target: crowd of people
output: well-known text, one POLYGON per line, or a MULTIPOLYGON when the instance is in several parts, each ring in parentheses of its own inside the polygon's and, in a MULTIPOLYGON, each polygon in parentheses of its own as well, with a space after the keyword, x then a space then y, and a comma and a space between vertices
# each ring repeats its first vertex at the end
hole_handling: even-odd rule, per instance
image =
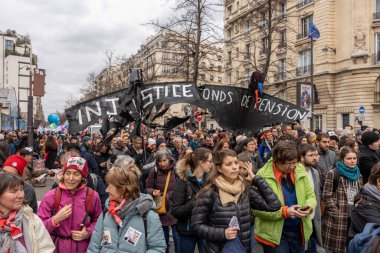
POLYGON ((379 130, 367 128, 363 131, 354 132, 351 126, 324 133, 319 131, 305 131, 296 123, 268 128, 252 137, 221 130, 205 129, 193 130, 181 128, 165 133, 159 130, 149 130, 136 137, 124 130, 109 143, 103 143, 102 135, 86 131, 76 134, 56 132, 34 133, 34 147, 27 147, 27 137, 23 131, 1 131, 0 138, 0 253, 61 252, 65 253, 126 252, 170 252, 173 247, 175 253, 212 252, 254 252, 255 245, 261 245, 265 253, 276 252, 334 252, 380 252, 380 138, 379 130), (45 194, 38 206, 34 187, 46 186, 46 176, 55 177, 52 189, 45 194), (364 243, 364 234, 377 230, 379 234, 369 243, 364 243))

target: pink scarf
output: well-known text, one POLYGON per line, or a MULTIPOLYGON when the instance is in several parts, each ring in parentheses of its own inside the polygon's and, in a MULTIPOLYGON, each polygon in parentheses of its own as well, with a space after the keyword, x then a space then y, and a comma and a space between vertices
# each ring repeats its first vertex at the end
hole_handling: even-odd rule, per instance
POLYGON ((117 202, 115 200, 111 200, 110 203, 109 210, 109 214, 111 214, 115 220, 117 224, 121 227, 122 227, 122 222, 121 218, 117 215, 117 213, 124 205, 126 201, 124 198, 123 201, 116 207, 117 202))

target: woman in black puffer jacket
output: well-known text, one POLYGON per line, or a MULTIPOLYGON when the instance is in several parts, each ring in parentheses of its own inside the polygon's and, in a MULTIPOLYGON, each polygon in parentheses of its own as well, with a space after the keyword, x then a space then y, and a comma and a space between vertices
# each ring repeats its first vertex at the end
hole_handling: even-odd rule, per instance
POLYGON ((191 214, 195 204, 195 196, 201 189, 204 184, 207 174, 213 166, 212 154, 210 149, 204 148, 198 148, 192 153, 187 154, 186 158, 178 161, 176 168, 176 170, 179 180, 176 184, 173 191, 172 198, 171 214, 177 219, 177 228, 179 236, 179 252, 184 253, 194 253, 197 244, 199 253, 204 253, 204 240, 193 233, 191 226, 191 214))
POLYGON ((192 213, 192 228, 194 233, 205 240, 205 251, 214 253, 221 252, 225 243, 238 237, 245 248, 247 252, 251 252, 250 246, 251 234, 250 230, 251 222, 250 210, 253 209, 267 211, 276 211, 280 209, 281 205, 277 197, 267 183, 260 176, 255 176, 251 170, 248 170, 248 176, 244 179, 239 173, 239 164, 236 153, 231 150, 224 150, 216 153, 214 159, 215 166, 208 175, 206 186, 197 194, 195 207, 192 213), (238 217, 239 227, 228 227, 233 216, 238 217))

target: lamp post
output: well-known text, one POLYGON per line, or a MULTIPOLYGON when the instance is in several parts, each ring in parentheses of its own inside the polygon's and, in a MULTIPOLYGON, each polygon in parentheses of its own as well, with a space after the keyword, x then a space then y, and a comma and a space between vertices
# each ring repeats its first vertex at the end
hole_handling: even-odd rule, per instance
POLYGON ((18 79, 17 96, 17 119, 16 117, 17 123, 17 128, 20 129, 20 76, 28 77, 30 78, 31 73, 30 71, 31 69, 29 65, 31 64, 28 62, 18 62, 18 67, 19 65, 18 72, 18 79), (28 71, 29 71, 29 75, 21 75, 20 72, 23 68, 24 69, 28 71), (19 66, 22 64, 28 64, 25 66, 19 66))
POLYGON ((32 147, 34 146, 33 143, 33 97, 32 90, 33 86, 32 75, 32 70, 30 70, 29 82, 29 86, 28 105, 28 117, 27 128, 28 136, 27 141, 28 147, 32 147))

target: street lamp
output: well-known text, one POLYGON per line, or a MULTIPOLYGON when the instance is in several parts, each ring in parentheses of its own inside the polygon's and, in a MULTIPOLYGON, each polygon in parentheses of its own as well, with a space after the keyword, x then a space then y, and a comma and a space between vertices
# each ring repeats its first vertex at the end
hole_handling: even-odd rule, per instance
POLYGON ((18 84, 17 95, 17 114, 18 114, 16 119, 17 121, 17 128, 20 129, 20 117, 21 119, 20 112, 20 76, 30 77, 30 72, 29 73, 28 75, 21 75, 20 72, 23 68, 24 69, 28 71, 32 70, 31 69, 29 65, 31 64, 28 62, 18 62, 19 67, 18 72, 18 84), (19 66, 22 64, 28 64, 28 66, 19 66))

